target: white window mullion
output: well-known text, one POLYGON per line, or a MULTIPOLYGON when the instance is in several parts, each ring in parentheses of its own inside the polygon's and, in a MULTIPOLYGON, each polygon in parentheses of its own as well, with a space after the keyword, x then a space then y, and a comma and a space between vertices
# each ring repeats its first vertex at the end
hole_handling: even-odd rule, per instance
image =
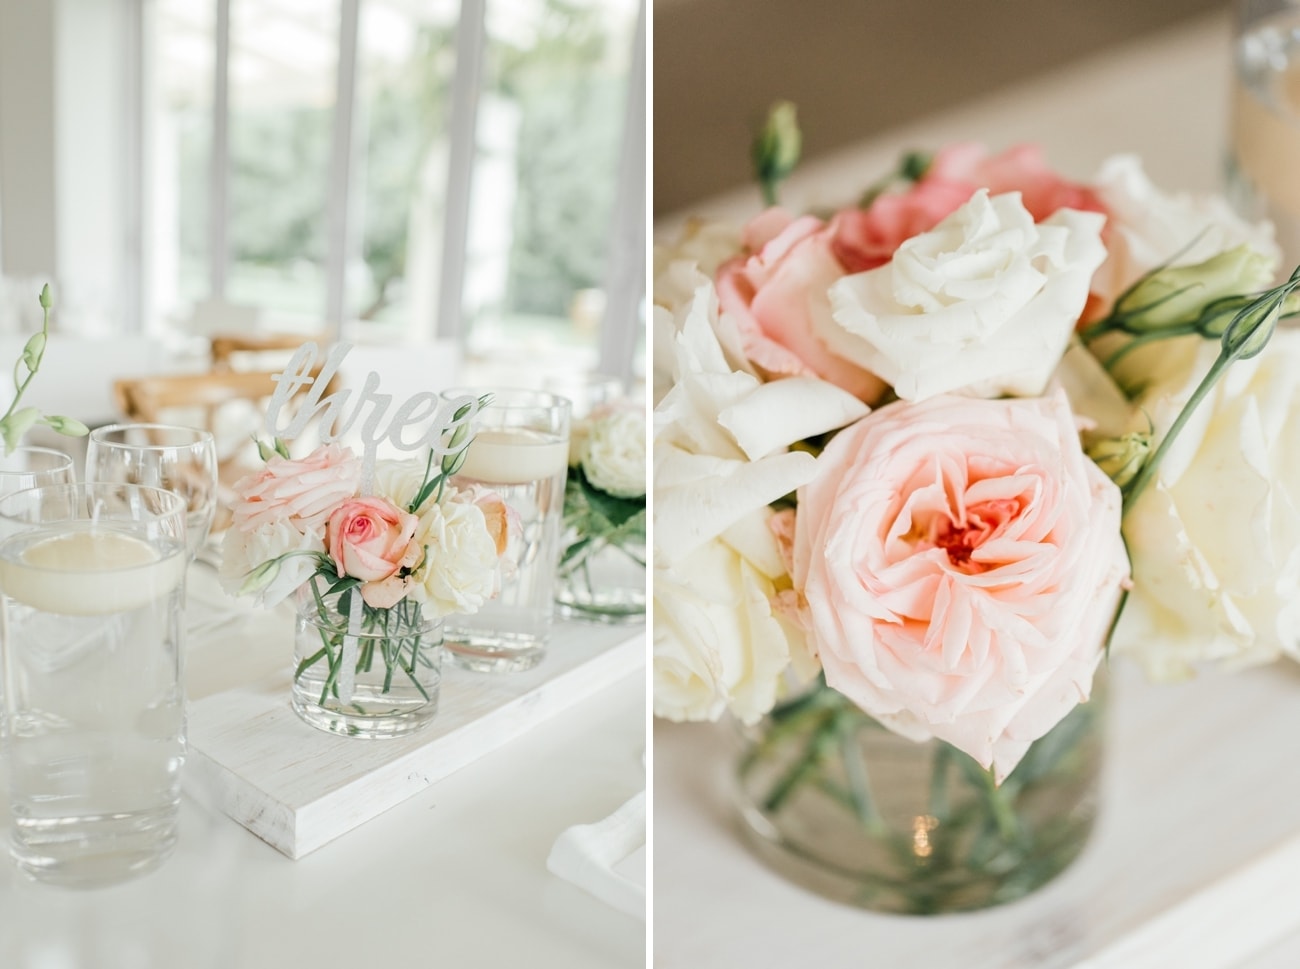
POLYGON ((145 76, 146 65, 144 0, 131 0, 125 5, 123 23, 123 72, 122 103, 124 167, 122 209, 125 254, 120 325, 123 331, 141 331, 144 327, 144 294, 147 290, 144 234, 147 223, 145 198, 146 130, 145 93, 148 89, 145 76))
POLYGON ((439 339, 457 340, 461 338, 463 326, 463 297, 470 200, 476 141, 478 107, 481 91, 486 29, 486 0, 462 0, 456 34, 456 61, 451 93, 451 107, 448 136, 449 143, 444 211, 444 227, 434 332, 439 339))
POLYGON ((341 0, 336 90, 328 191, 325 323, 335 340, 341 337, 346 304, 346 268, 351 249, 352 223, 350 216, 350 202, 354 153, 354 129, 359 11, 359 0, 341 0))
POLYGON ((210 299, 224 300, 230 264, 229 231, 230 148, 229 143, 230 106, 229 101, 230 8, 232 0, 216 0, 215 41, 213 86, 213 122, 209 180, 209 255, 210 299))
POLYGON ((637 341, 640 335, 638 320, 645 294, 646 222, 646 31, 645 0, 641 2, 633 41, 633 49, 629 73, 617 189, 610 233, 609 259, 605 276, 606 306, 600 330, 599 370, 630 382, 637 341))

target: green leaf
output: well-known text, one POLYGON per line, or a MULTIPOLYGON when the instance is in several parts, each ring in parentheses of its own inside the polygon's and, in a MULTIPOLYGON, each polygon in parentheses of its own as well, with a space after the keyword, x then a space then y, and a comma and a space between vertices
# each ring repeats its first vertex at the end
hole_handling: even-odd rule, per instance
POLYGON ((590 509, 613 528, 620 528, 638 515, 644 517, 646 505, 644 497, 632 499, 615 497, 592 486, 580 469, 575 469, 573 475, 587 502, 590 509))

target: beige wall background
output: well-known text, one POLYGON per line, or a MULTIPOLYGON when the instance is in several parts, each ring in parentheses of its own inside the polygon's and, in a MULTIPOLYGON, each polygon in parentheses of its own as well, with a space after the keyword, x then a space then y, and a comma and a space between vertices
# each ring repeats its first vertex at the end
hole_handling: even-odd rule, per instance
POLYGON ((753 131, 771 102, 785 97, 799 105, 805 159, 820 155, 908 120, 993 91, 1122 41, 1132 40, 1192 16, 1232 5, 1227 0, 796 0, 654 0, 653 8, 653 186, 655 215, 663 215, 750 181, 748 150, 753 131))

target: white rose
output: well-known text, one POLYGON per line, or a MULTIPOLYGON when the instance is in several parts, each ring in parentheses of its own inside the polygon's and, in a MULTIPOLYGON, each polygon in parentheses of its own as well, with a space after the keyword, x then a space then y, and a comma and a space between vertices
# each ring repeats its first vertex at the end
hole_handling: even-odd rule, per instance
POLYGON ((655 410, 654 473, 654 669, 656 714, 675 719, 716 719, 727 708, 751 722, 769 710, 792 663, 805 673, 811 664, 801 632, 783 620, 771 600, 790 584, 774 538, 768 528, 769 504, 813 478, 817 463, 809 453, 788 451, 796 441, 846 425, 866 414, 867 406, 839 388, 815 378, 789 378, 765 384, 747 370, 727 323, 718 319, 716 295, 710 278, 682 267, 681 275, 693 281, 692 296, 674 313, 657 306, 654 315, 667 351, 661 359, 675 382, 655 410))
POLYGON ((594 487, 616 497, 631 498, 643 496, 646 492, 646 417, 639 407, 629 404, 603 407, 593 414, 587 428, 581 462, 586 477, 594 487))
POLYGON ((838 387, 813 377, 788 378, 764 384, 753 374, 735 369, 736 356, 728 348, 726 321, 719 321, 716 293, 709 278, 694 272, 694 296, 674 314, 656 306, 655 323, 667 331, 664 342, 672 350, 667 362, 675 384, 654 410, 655 548, 669 566, 718 535, 751 511, 767 505, 811 480, 817 466, 812 455, 788 450, 797 441, 847 425, 868 413, 865 405, 838 387))
POLYGON ((499 568, 496 545, 489 531, 482 510, 474 504, 465 501, 447 500, 442 503, 431 503, 421 516, 415 539, 427 549, 425 561, 413 576, 412 598, 424 605, 426 617, 435 618, 455 613, 472 614, 498 592, 499 568))
POLYGON ((1191 265, 1243 244, 1268 257, 1275 268, 1280 259, 1270 222, 1248 223, 1235 214, 1222 197, 1163 193, 1150 182, 1137 157, 1124 155, 1105 161, 1094 183, 1097 194, 1109 214, 1107 258, 1093 279, 1093 289, 1109 305, 1144 274, 1162 264, 1191 265))
POLYGON ((263 523, 249 532, 233 526, 227 530, 223 539, 221 564, 219 572, 222 585, 231 595, 238 595, 253 570, 285 555, 278 567, 269 571, 264 578, 265 584, 251 590, 261 605, 273 607, 291 595, 317 568, 318 560, 310 554, 289 554, 294 553, 325 553, 324 527, 320 526, 303 533, 287 520, 263 523))
MULTIPOLYGON (((1156 476, 1125 516, 1124 533, 1131 553, 1135 583, 1116 635, 1116 649, 1132 653, 1155 679, 1176 679, 1191 675, 1199 664, 1210 662, 1236 667, 1271 661, 1282 650, 1300 658, 1300 466, 1292 446, 1300 437, 1300 331, 1279 330, 1263 355, 1234 364, 1198 408, 1171 447, 1156 476)), ((1170 347, 1170 357, 1186 362, 1181 376, 1151 387, 1136 404, 1149 417, 1162 437, 1217 354, 1218 342, 1199 342, 1193 337, 1170 347)))
POLYGON ((754 723, 770 710, 778 696, 784 673, 803 646, 773 609, 772 602, 785 571, 771 535, 765 531, 770 509, 755 509, 727 535, 701 545, 672 568, 656 567, 653 588, 653 658, 655 715, 674 720, 716 720, 728 709, 745 723, 754 723))
POLYGON ((386 498, 402 509, 406 509, 417 495, 425 480, 426 460, 421 458, 402 460, 379 460, 374 465, 373 494, 386 498))
POLYGON ((1016 192, 993 196, 982 190, 932 230, 905 241, 888 264, 839 280, 830 290, 835 320, 843 330, 827 334, 831 350, 882 377, 905 400, 920 401, 948 391, 983 397, 1041 395, 1060 358, 1086 302, 1091 277, 1106 255, 1100 237, 1104 216, 1063 209, 1036 225, 1016 192))
POLYGON ((656 244, 653 249, 654 303, 675 311, 681 304, 691 298, 691 287, 679 285, 686 278, 668 269, 675 263, 688 263, 692 269, 713 278, 721 265, 741 252, 743 245, 741 229, 730 224, 693 219, 686 224, 680 236, 671 243, 656 244))

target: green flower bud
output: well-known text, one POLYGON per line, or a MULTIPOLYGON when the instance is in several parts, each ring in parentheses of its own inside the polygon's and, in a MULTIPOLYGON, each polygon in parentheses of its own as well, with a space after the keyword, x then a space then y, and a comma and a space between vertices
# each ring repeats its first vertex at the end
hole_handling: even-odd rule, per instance
POLYGON ((3 439, 6 452, 11 451, 18 446, 24 434, 36 423, 40 416, 39 411, 34 407, 26 407, 16 411, 0 422, 0 435, 3 439))
POLYGON ((280 556, 263 563, 249 572, 237 592, 238 596, 248 595, 258 591, 270 584, 278 574, 283 556, 280 556))
POLYGON ((36 373, 47 342, 46 334, 43 330, 32 335, 24 346, 22 353, 22 359, 29 372, 36 373))
POLYGON ((1228 360, 1242 360, 1249 359, 1259 354, 1269 342, 1276 327, 1285 296, 1254 303, 1239 312, 1224 331, 1222 338, 1222 353, 1228 360))
MULTIPOLYGON (((1268 285, 1272 279, 1272 266, 1269 258, 1247 246, 1243 245, 1218 254, 1200 263, 1189 266, 1159 268, 1149 273, 1120 297, 1113 313, 1126 332, 1138 334, 1194 323, 1200 330, 1203 313, 1224 299, 1256 291, 1268 285)), ((1212 314, 1213 324, 1226 326, 1226 321, 1219 321, 1216 314, 1212 314)))
POLYGON ((43 309, 47 310, 51 308, 52 302, 50 292, 49 285, 45 283, 38 298, 40 304, 43 309))
POLYGON ((1108 438, 1094 442, 1087 450, 1087 454, 1116 485, 1123 487, 1136 477, 1151 450, 1153 435, 1149 432, 1132 432, 1117 438, 1108 438))
POLYGON ((801 156, 801 134, 798 126, 796 106, 786 100, 774 104, 770 110, 766 122, 753 143, 752 158, 757 177, 764 183, 774 183, 784 179, 794 170, 801 156))
POLYGON ((42 422, 56 432, 63 435, 73 437, 86 436, 89 432, 88 427, 76 419, 62 415, 50 415, 42 418, 42 422))

